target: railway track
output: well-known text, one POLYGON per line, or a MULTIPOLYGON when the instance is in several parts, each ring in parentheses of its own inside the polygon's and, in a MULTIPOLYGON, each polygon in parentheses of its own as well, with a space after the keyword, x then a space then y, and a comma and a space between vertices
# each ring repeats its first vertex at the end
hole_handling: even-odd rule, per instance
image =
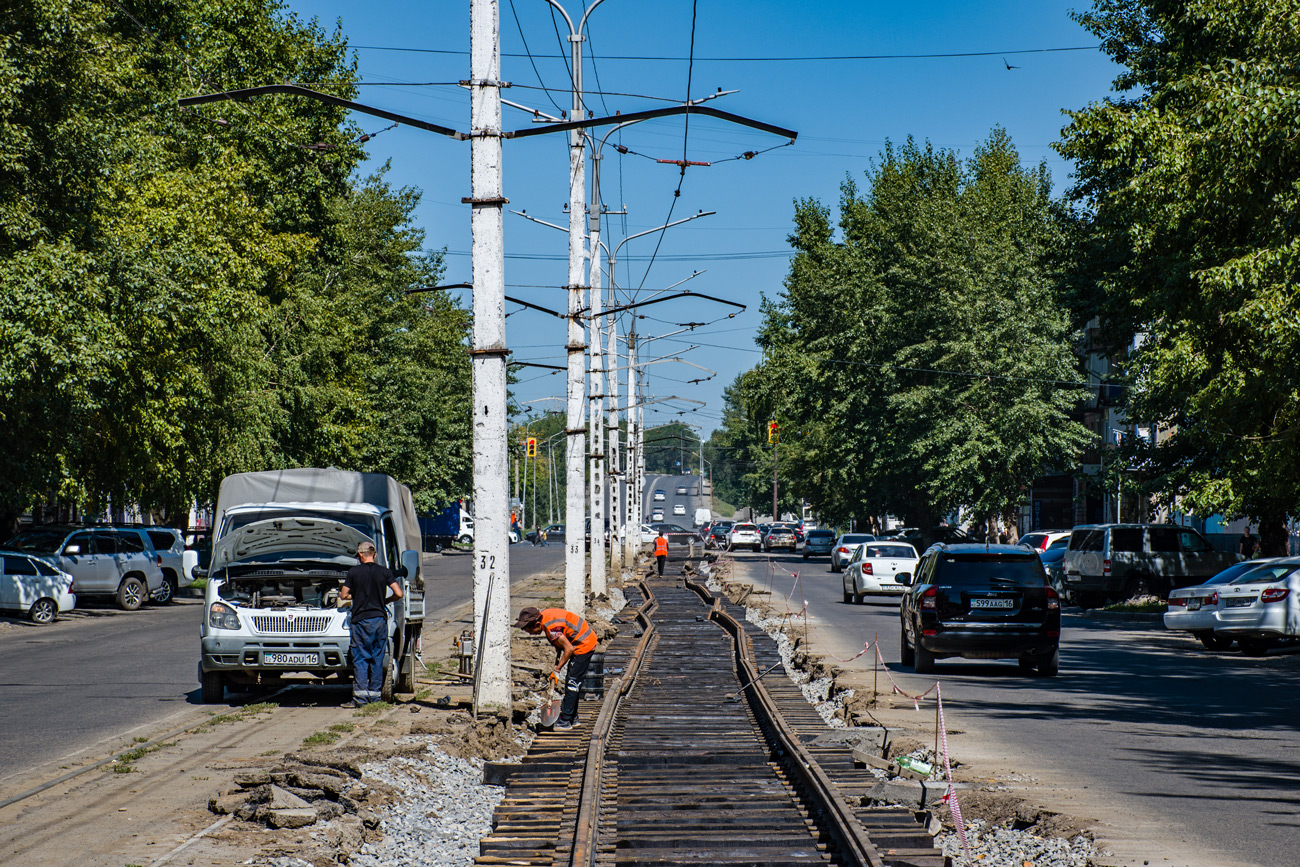
POLYGON ((683 561, 669 562, 671 573, 626 593, 640 601, 632 636, 619 635, 606 652, 606 695, 581 703, 579 727, 540 735, 521 765, 490 768, 506 782, 505 796, 495 815, 493 833, 482 840, 477 864, 591 867, 693 865, 857 865, 861 867, 943 867, 947 863, 912 813, 898 809, 857 807, 854 795, 876 781, 868 772, 855 767, 848 747, 818 742, 830 729, 794 685, 779 676, 766 685, 759 675, 779 658, 774 644, 683 571, 683 561))

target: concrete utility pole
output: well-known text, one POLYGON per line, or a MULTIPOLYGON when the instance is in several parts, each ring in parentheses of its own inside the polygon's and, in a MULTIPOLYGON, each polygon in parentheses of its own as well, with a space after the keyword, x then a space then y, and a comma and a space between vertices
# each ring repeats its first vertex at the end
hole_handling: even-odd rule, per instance
POLYGON ((590 559, 591 591, 594 596, 605 595, 607 590, 606 570, 608 559, 605 512, 604 435, 603 403, 604 379, 601 339, 602 309, 602 277, 599 253, 601 212, 600 207, 599 168, 600 153, 593 154, 591 204, 589 208, 590 290, 590 311, 589 324, 591 365, 588 420, 592 438, 589 478, 590 483, 591 545, 590 559))
MULTIPOLYGON (((566 519, 565 608, 582 613, 585 605, 586 576, 583 532, 585 517, 584 463, 586 446, 583 406, 586 348, 582 324, 584 309, 584 269, 586 261, 585 188, 585 132, 579 125, 570 130, 570 175, 569 232, 567 378, 566 519)), ((570 30, 572 89, 571 123, 580 123, 585 119, 582 84, 582 45, 587 18, 605 0, 596 0, 585 11, 577 27, 557 0, 545 0, 565 18, 570 30)), ((593 519, 592 534, 593 540, 604 531, 596 527, 593 519)))
POLYGON ((473 309, 472 390, 473 469, 476 528, 473 569, 476 647, 475 712, 509 713, 512 706, 510 670, 510 633, 509 504, 507 466, 507 351, 505 338, 503 216, 500 69, 499 9, 497 0, 472 0, 470 41, 471 155, 471 197, 465 200, 472 208, 472 303, 473 309))
POLYGON ((626 508, 626 521, 624 539, 624 560, 628 568, 635 568, 637 555, 641 544, 641 527, 642 521, 636 468, 639 454, 637 446, 637 426, 636 353, 636 342, 635 319, 628 335, 628 359, 627 382, 628 391, 627 430, 627 453, 625 458, 626 508))

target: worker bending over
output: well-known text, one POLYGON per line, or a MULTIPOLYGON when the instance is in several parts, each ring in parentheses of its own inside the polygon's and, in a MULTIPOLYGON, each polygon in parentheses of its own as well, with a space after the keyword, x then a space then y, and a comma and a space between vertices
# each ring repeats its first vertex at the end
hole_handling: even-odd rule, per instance
POLYGON ((580 616, 564 609, 550 608, 542 610, 532 607, 526 607, 521 610, 515 626, 532 635, 543 634, 557 652, 556 663, 550 678, 558 682, 564 669, 568 665, 567 674, 564 678, 564 694, 559 717, 555 725, 556 729, 569 729, 575 725, 580 688, 598 641, 588 622, 580 616))

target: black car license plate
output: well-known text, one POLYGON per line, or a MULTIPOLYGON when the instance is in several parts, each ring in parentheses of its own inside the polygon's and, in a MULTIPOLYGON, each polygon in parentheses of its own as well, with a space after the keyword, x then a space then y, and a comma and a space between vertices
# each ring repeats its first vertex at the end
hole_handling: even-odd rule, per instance
POLYGON ((1008 598, 977 598, 969 600, 971 608, 1000 609, 1010 609, 1015 607, 1015 600, 1008 598))

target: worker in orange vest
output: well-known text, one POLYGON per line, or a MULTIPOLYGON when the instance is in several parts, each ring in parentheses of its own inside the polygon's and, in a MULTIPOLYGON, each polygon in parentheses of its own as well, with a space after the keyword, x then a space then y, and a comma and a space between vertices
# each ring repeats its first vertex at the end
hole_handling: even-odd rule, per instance
POLYGON ((661 528, 654 543, 654 553, 658 575, 663 575, 668 552, 668 541, 665 536, 663 529, 661 528))
POLYGON ((554 726, 558 729, 569 729, 575 725, 580 689, 598 642, 594 632, 586 620, 579 615, 564 609, 552 608, 541 610, 534 607, 526 607, 521 610, 515 626, 532 635, 544 634, 547 640, 557 651, 556 664, 550 677, 558 682, 566 665, 568 669, 564 679, 564 692, 560 714, 554 726))

